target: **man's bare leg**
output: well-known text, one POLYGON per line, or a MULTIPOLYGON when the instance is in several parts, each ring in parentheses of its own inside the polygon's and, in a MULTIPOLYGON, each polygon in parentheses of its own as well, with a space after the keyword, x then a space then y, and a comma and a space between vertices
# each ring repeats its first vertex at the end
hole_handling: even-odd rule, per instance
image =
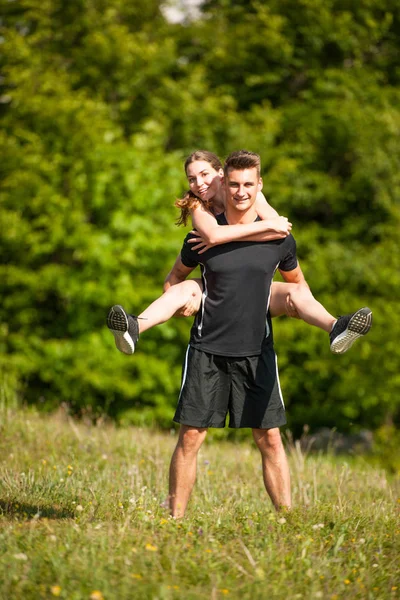
POLYGON ((285 508, 289 509, 291 505, 290 474, 286 455, 281 438, 279 428, 274 428, 270 429, 252 429, 254 439, 260 451, 262 459, 263 478, 266 490, 275 508, 278 510, 285 508))
POLYGON ((270 312, 272 317, 288 314, 288 316, 292 316, 288 311, 288 304, 293 306, 299 317, 307 323, 320 328, 329 333, 330 333, 336 320, 313 296, 310 289, 306 285, 289 283, 273 282, 271 288, 270 312))
POLYGON ((196 479, 197 461, 198 452, 206 436, 207 432, 207 428, 196 428, 185 425, 181 425, 178 442, 171 460, 169 475, 169 502, 171 515, 175 518, 180 518, 184 516, 189 499, 196 479))

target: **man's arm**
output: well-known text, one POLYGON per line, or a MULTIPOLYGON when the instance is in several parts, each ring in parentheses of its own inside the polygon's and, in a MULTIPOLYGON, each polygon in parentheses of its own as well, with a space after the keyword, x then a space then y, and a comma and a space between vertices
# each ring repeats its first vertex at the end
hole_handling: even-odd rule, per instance
POLYGON ((173 267, 167 276, 164 282, 163 290, 165 292, 172 286, 180 283, 184 281, 188 276, 196 267, 188 267, 184 265, 181 259, 180 253, 175 262, 173 267))
MULTIPOLYGON (((299 264, 297 266, 294 270, 288 271, 279 270, 285 282, 294 284, 303 285, 309 288, 303 273, 299 264)), ((301 319, 298 313, 295 307, 290 298, 289 293, 286 298, 286 314, 290 317, 301 319)))
POLYGON ((286 283, 302 284, 308 287, 309 287, 306 281, 303 273, 299 264, 298 263, 296 268, 290 271, 284 271, 280 269, 278 269, 282 276, 286 283))

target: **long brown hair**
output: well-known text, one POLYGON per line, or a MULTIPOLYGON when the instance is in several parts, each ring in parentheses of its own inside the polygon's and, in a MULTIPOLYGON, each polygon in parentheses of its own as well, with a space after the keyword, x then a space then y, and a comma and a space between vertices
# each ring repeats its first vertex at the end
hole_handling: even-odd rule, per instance
MULTIPOLYGON (((191 210, 193 210, 201 203, 206 209, 211 210, 212 206, 212 200, 208 200, 206 201, 199 198, 192 192, 188 190, 181 199, 176 199, 175 206, 179 208, 181 212, 179 217, 176 221, 177 226, 182 225, 186 226, 191 210)), ((205 161, 209 163, 214 170, 218 171, 222 168, 222 164, 217 155, 211 152, 203 150, 197 150, 188 156, 184 164, 185 173, 187 174, 188 165, 196 161, 205 161)))

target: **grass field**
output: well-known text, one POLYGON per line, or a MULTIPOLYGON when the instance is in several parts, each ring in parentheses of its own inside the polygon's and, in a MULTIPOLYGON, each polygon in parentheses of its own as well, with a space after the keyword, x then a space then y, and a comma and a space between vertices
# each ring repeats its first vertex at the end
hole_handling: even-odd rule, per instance
POLYGON ((0 541, 0 600, 54 598, 98 600, 125 599, 213 599, 226 598, 255 599, 391 599, 399 597, 400 483, 360 459, 305 455, 296 447, 289 448, 293 490, 294 509, 288 515, 274 512, 263 488, 259 455, 251 441, 236 444, 212 441, 206 442, 199 456, 198 479, 185 521, 172 521, 162 503, 166 497, 168 464, 177 435, 127 428, 123 429, 104 423, 94 426, 73 421, 62 413, 48 418, 31 411, 16 411, 3 408, 1 412, 0 541))

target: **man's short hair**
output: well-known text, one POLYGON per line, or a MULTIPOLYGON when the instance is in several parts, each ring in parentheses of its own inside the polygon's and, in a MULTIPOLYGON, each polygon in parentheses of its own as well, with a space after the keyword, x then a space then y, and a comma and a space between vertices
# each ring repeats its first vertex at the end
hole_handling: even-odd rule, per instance
POLYGON ((224 168, 224 172, 225 176, 232 170, 243 170, 247 169, 256 168, 258 177, 260 177, 261 164, 261 160, 259 155, 255 153, 245 150, 240 150, 231 153, 225 160, 224 168))

